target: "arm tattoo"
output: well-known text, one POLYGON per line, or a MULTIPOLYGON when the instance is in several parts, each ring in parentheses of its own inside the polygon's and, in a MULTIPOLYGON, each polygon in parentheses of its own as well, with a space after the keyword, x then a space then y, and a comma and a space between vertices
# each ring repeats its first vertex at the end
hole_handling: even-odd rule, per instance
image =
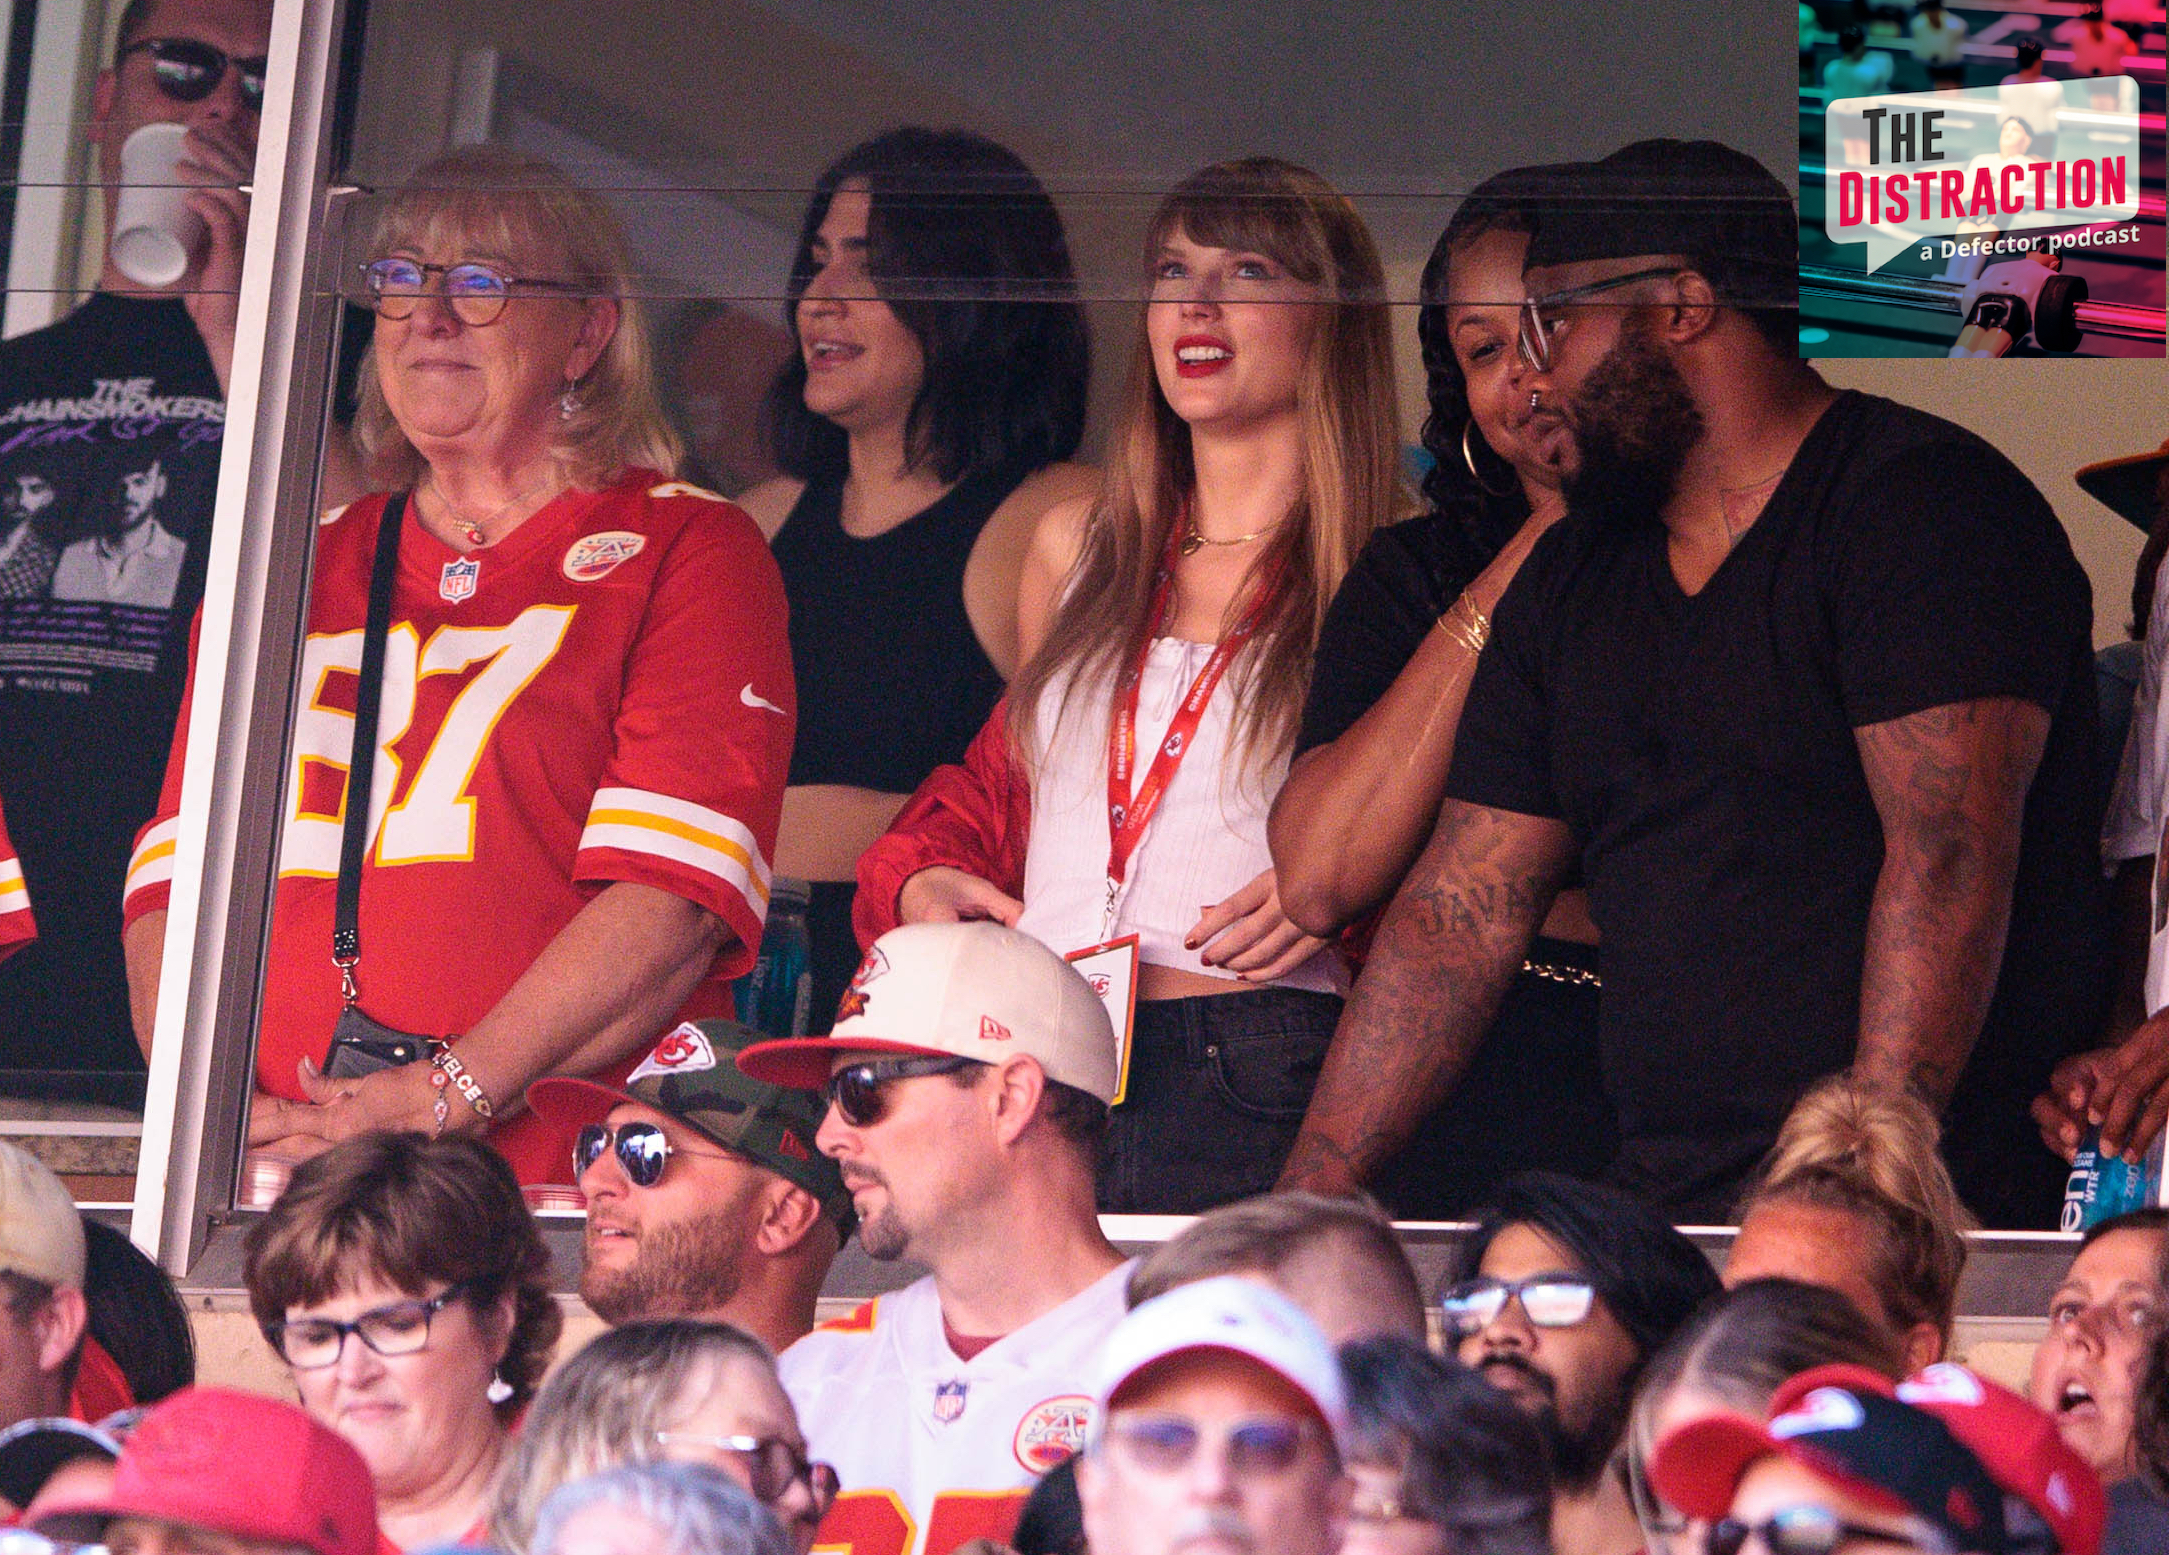
POLYGON ((1574 852, 1562 823, 1447 800, 1432 839, 1383 919, 1368 965, 1348 1002, 1281 1184, 1337 1191, 1352 1189, 1398 1145, 1453 1083, 1475 1051, 1574 852))
POLYGON ((2015 698, 1994 698, 1943 706, 1855 730, 1865 775, 1882 823, 1885 853, 1869 914, 1855 1070, 1876 1083, 1912 1087, 1938 1107, 1948 1100, 1978 1036, 2001 965, 2026 794, 2045 745, 2049 714, 2036 704, 2015 698))

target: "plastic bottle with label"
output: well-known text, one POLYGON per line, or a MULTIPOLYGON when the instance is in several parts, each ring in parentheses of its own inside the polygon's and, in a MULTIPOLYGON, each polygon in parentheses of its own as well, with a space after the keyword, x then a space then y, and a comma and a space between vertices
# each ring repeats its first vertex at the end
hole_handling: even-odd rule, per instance
POLYGON ((804 1036, 809 1028, 812 987, 808 917, 811 890, 800 881, 774 880, 758 960, 754 970, 733 984, 739 1020, 772 1038, 804 1036))
POLYGON ((2169 1130, 2158 1136, 2139 1164, 2133 1165, 2119 1156, 2103 1157, 2099 1148, 2101 1131, 2097 1125, 2086 1133, 2069 1168, 2060 1227, 2065 1232, 2078 1232, 2118 1215, 2161 1201, 2165 1140, 2169 1140, 2169 1130))

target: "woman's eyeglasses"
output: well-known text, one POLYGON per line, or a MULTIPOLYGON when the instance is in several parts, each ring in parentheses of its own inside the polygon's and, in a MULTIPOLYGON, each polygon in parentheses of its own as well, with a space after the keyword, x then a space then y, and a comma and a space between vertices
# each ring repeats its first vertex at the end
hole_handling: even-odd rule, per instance
POLYGON ((238 73, 239 99, 248 111, 260 114, 264 98, 268 57, 233 58, 211 44, 192 39, 152 38, 131 43, 120 51, 121 60, 140 51, 151 56, 154 83, 162 95, 176 102, 195 103, 209 96, 219 86, 229 66, 238 73))
POLYGON ((575 1182, 579 1181, 607 1150, 613 1150, 617 1163, 629 1181, 636 1187, 650 1188, 660 1181, 671 1154, 722 1159, 731 1158, 721 1151, 695 1151, 672 1145, 660 1126, 646 1122, 630 1122, 613 1128, 605 1124, 586 1124, 576 1136, 572 1158, 575 1182))
MULTIPOLYGON (((1110 1421, 1106 1434, 1139 1469, 1156 1474, 1179 1472, 1189 1464, 1208 1434, 1194 1421, 1178 1416, 1128 1416, 1110 1421)), ((1297 1419, 1258 1419, 1241 1421, 1220 1433, 1229 1473, 1238 1479, 1280 1475, 1292 1468, 1311 1429, 1308 1421, 1297 1419)))
POLYGON ((1852 1541, 1871 1541, 1880 1546, 1920 1550, 1942 1555, 1949 1549, 1942 1541, 1922 1542, 1902 1530, 1874 1528, 1848 1523, 1826 1508, 1815 1506, 1783 1507, 1761 1524, 1748 1524, 1729 1517, 1711 1525, 1706 1542, 1707 1555, 1740 1555, 1748 1540, 1757 1537, 1770 1555, 1831 1555, 1852 1541))
POLYGON ((858 1129, 872 1126, 884 1116, 888 1107, 884 1087, 898 1079, 959 1072, 981 1061, 961 1056, 934 1056, 875 1060, 848 1065, 830 1075, 827 1085, 827 1097, 846 1123, 858 1129))
POLYGON ((465 1284, 455 1284, 432 1298, 402 1301, 367 1310, 351 1321, 343 1322, 326 1318, 300 1318, 264 1325, 265 1338, 287 1363, 296 1370, 313 1370, 330 1366, 339 1361, 348 1335, 355 1335, 375 1354, 388 1357, 416 1353, 427 1347, 432 1317, 464 1292, 465 1284))
POLYGON ((1518 1298, 1529 1322, 1537 1327, 1556 1328, 1570 1327, 1588 1318, 1596 1292, 1588 1281, 1561 1275, 1544 1275, 1520 1281, 1504 1281, 1486 1276, 1455 1285, 1441 1295, 1441 1310, 1445 1328, 1455 1340, 1477 1333, 1497 1318, 1510 1298, 1518 1298))
POLYGON ((431 289, 429 277, 439 277, 437 289, 454 316, 470 327, 485 327, 498 321, 515 287, 569 293, 582 291, 575 283, 509 275, 494 266, 474 261, 438 266, 399 256, 371 261, 360 266, 371 305, 379 316, 394 321, 410 317, 431 289))
POLYGON ((758 1501, 773 1505, 795 1484, 805 1484, 813 1501, 815 1519, 824 1516, 839 1492, 840 1482, 836 1469, 826 1462, 810 1462, 799 1448, 783 1438, 742 1435, 719 1436, 673 1431, 656 1431, 655 1440, 661 1444, 686 1443, 731 1453, 747 1466, 750 1491, 758 1501))

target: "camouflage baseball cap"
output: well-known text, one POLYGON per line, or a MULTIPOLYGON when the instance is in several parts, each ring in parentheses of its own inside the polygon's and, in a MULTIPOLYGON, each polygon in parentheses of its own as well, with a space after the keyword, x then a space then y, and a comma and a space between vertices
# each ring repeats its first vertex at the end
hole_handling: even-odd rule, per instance
POLYGON ((733 1021, 710 1019, 680 1023, 632 1070, 621 1088, 576 1077, 549 1077, 527 1088, 527 1102, 547 1123, 569 1130, 602 1121, 612 1108, 629 1100, 661 1111, 718 1144, 757 1163, 814 1194, 847 1239, 857 1223, 849 1192, 844 1188, 837 1165, 818 1150, 814 1139, 828 1105, 822 1093, 773 1085, 747 1077, 736 1066, 737 1053, 766 1039, 763 1033, 733 1021))

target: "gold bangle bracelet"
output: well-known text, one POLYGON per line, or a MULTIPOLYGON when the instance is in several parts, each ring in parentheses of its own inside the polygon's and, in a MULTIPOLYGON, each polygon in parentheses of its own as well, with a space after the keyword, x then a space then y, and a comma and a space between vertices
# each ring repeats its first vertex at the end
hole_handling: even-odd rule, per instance
POLYGON ((1473 655, 1480 655, 1488 643, 1491 629, 1490 619, 1465 591, 1454 602, 1439 619, 1438 625, 1473 655))

